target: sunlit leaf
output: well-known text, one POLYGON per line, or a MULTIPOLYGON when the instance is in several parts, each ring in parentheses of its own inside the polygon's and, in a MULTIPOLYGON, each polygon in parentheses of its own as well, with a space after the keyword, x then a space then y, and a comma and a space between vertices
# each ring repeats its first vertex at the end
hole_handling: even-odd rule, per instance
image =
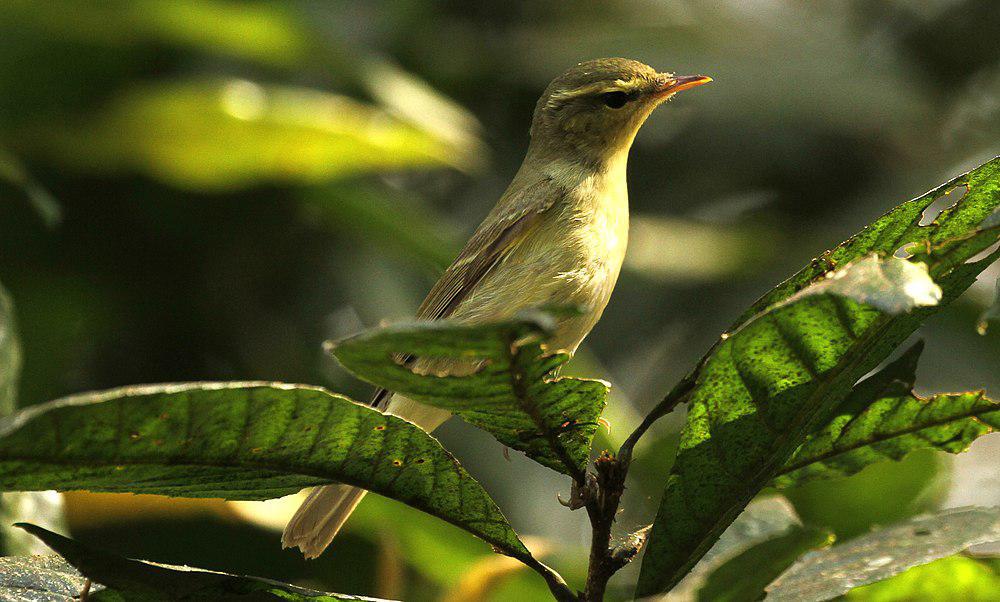
POLYGON ((942 297, 942 290, 929 276, 926 264, 913 262, 893 256, 881 257, 876 253, 864 258, 853 261, 790 297, 785 303, 792 303, 807 296, 826 295, 835 295, 846 298, 890 314, 899 314, 917 307, 930 307, 938 304, 942 297))
POLYGON ((923 345, 919 344, 878 373, 859 383, 849 397, 835 409, 831 421, 807 440, 797 451, 775 479, 774 484, 780 487, 796 486, 814 479, 853 475, 871 464, 887 460, 899 460, 916 449, 934 449, 951 453, 962 453, 979 437, 1000 429, 1000 404, 986 397, 982 391, 921 397, 913 391, 916 367, 923 345))
POLYGON ((776 601, 827 600, 844 594, 856 587, 886 579, 909 569, 962 551, 976 544, 1000 540, 1000 508, 967 508, 943 511, 934 515, 918 517, 902 524, 879 530, 825 550, 808 555, 767 587, 767 599, 776 601))
POLYGON ((949 602, 959 600, 963 602, 993 602, 1000 591, 1000 573, 981 560, 963 556, 953 556, 909 569, 889 579, 853 589, 844 596, 845 601, 874 602, 908 602, 916 600, 927 602, 949 602))
POLYGON ((709 551, 683 580, 664 597, 664 602, 684 602, 696 599, 699 591, 714 572, 722 566, 757 545, 793 531, 803 530, 803 525, 794 508, 788 500, 781 496, 769 496, 754 500, 726 530, 709 551))
POLYGON ((279 65, 290 65, 304 57, 310 46, 307 31, 293 13, 278 2, 231 2, 215 0, 105 0, 98 2, 83 0, 52 0, 42 3, 26 0, 5 0, 2 9, 7 19, 16 19, 24 25, 40 28, 62 37, 69 37, 94 43, 114 45, 130 45, 142 43, 164 43, 279 65))
POLYGON ((751 547, 718 567, 707 579, 705 584, 698 593, 698 599, 707 602, 741 602, 747 600, 756 600, 763 596, 765 587, 781 574, 801 556, 808 552, 832 543, 832 535, 824 530, 807 527, 793 527, 785 533, 751 547))
MULTIPOLYGON (((925 320, 959 296, 1000 254, 997 250, 976 261, 968 262, 1000 240, 1000 228, 979 229, 979 225, 1000 205, 1000 157, 912 201, 900 205, 766 295, 734 325, 677 390, 689 389, 689 411, 676 460, 670 473, 645 556, 638 586, 638 595, 651 595, 673 587, 692 567, 752 497, 764 487, 862 376, 874 369, 925 320), (805 295, 799 292, 826 279, 828 272, 876 254, 886 258, 905 246, 914 254, 913 261, 927 264, 929 277, 943 290, 941 304, 894 315, 831 291, 805 295), (927 226, 919 225, 924 211, 943 194, 964 185, 968 192, 927 226)), ((669 402, 653 411, 653 416, 668 410, 669 402)))
POLYGON ((184 567, 177 567, 129 559, 84 545, 73 540, 30 524, 20 523, 20 527, 43 541, 89 579, 110 589, 97 588, 98 592, 89 598, 96 601, 145 600, 154 601, 165 600, 272 600, 324 602, 335 602, 373 599, 346 595, 325 593, 260 578, 233 575, 184 567))
POLYGON ((370 59, 357 66, 358 76, 374 99, 391 114, 446 142, 468 159, 470 168, 481 168, 486 162, 487 150, 479 137, 481 126, 472 114, 413 75, 404 71, 395 64, 382 60, 370 59))
POLYGON ((244 80, 195 80, 154 84, 130 90, 106 107, 97 117, 86 123, 54 127, 48 125, 39 127, 37 146, 78 169, 105 171, 140 171, 178 186, 196 189, 232 189, 264 181, 316 183, 354 175, 395 169, 443 166, 464 167, 468 158, 449 143, 376 108, 346 97, 314 90, 262 85, 244 80))
POLYGON ((490 543, 510 556, 531 557, 487 493, 436 440, 414 425, 316 387, 267 383, 197 383, 130 387, 66 398, 26 409, 0 422, 0 488, 7 491, 48 489, 161 494, 182 497, 216 497, 245 500, 260 500, 283 496, 307 487, 336 481, 358 486, 403 502, 452 523, 490 543))
MULTIPOLYGON (((13 602, 72 602, 78 599, 84 588, 86 578, 60 556, 36 556, 12 556, 0 557, 0 599, 13 602)), ((105 589, 100 584, 92 587, 91 592, 95 592, 105 589)))
POLYGON ((571 475, 581 474, 589 458, 591 442, 597 429, 597 420, 606 402, 609 386, 602 381, 572 378, 558 378, 553 375, 569 358, 564 352, 546 356, 540 344, 554 324, 550 317, 539 314, 518 320, 472 326, 446 321, 406 324, 373 330, 337 343, 332 353, 345 367, 365 380, 418 401, 456 413, 469 422, 491 433, 504 445, 523 452, 543 465, 571 475), (479 369, 466 376, 441 376, 437 374, 419 374, 394 360, 395 354, 417 358, 433 358, 435 362, 472 368, 481 363, 479 369))

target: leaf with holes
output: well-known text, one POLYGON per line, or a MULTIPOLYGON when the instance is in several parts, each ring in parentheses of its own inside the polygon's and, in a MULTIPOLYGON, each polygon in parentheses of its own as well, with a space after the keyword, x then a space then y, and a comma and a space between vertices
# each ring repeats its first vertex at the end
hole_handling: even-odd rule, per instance
POLYGON ((962 551, 976 544, 1000 541, 1000 508, 963 508, 943 511, 937 514, 918 517, 906 522, 864 535, 845 543, 804 557, 781 576, 767 587, 767 601, 829 600, 844 594, 856 587, 886 579, 909 569, 962 551))
POLYGON ((920 342, 897 360, 878 373, 859 383, 849 397, 836 408, 829 423, 812 435, 795 453, 772 483, 780 488, 796 486, 814 479, 849 476, 876 462, 901 459, 911 452, 920 449, 932 449, 952 453, 962 453, 979 437, 1000 429, 1000 404, 986 397, 982 391, 951 394, 940 394, 925 398, 914 394, 915 370, 924 345, 920 342))
POLYGON ((0 421, 0 489, 7 491, 52 489, 142 493, 187 497, 216 497, 234 500, 261 500, 285 496, 306 487, 337 481, 357 486, 405 503, 458 526, 492 544, 499 551, 524 560, 532 558, 488 494, 435 439, 414 425, 316 387, 271 383, 196 383, 129 387, 71 397, 29 408, 0 421))
POLYGON ((598 419, 606 403, 609 387, 606 382, 576 378, 559 378, 552 376, 570 357, 563 353, 547 355, 540 344, 555 324, 550 315, 527 314, 522 319, 481 325, 468 325, 442 321, 407 324, 374 330, 340 342, 333 348, 333 354, 346 368, 365 380, 423 403, 454 412, 467 421, 491 433, 504 445, 523 452, 541 464, 573 476, 583 475, 598 419), (419 373, 393 358, 412 355, 419 362, 433 361, 435 366, 464 367, 464 377, 419 373))
MULTIPOLYGON (((326 593, 260 578, 233 575, 184 567, 177 567, 129 559, 84 545, 75 541, 34 525, 21 523, 17 525, 43 541, 97 585, 92 587, 88 599, 94 602, 128 600, 161 601, 174 600, 231 600, 324 602, 375 601, 371 598, 326 593)), ((58 596, 81 581, 71 568, 51 562, 55 566, 47 571, 62 570, 48 579, 29 579, 28 584, 38 591, 43 587, 57 590, 58 596)), ((78 589, 72 595, 76 596, 82 590, 78 589)))
MULTIPOLYGON (((776 476, 806 439, 847 395, 860 378, 875 368, 925 320, 962 294, 1000 254, 993 248, 1000 239, 1000 227, 979 228, 1000 204, 1000 157, 912 201, 900 205, 844 243, 818 259, 756 303, 729 331, 676 390, 685 391, 690 405, 676 460, 670 473, 643 562, 637 590, 641 597, 662 592, 676 584, 707 550, 747 503, 776 476), (859 302, 851 290, 822 291, 817 294, 801 294, 804 289, 822 282, 831 268, 849 269, 873 254, 888 258, 904 246, 913 254, 911 261, 927 265, 927 274, 942 291, 941 304, 924 308, 915 302, 911 311, 893 314, 859 302), (929 225, 920 226, 923 213, 935 200, 959 186, 967 186, 967 193, 929 225)), ((671 403, 664 402, 650 416, 666 413, 671 403)))

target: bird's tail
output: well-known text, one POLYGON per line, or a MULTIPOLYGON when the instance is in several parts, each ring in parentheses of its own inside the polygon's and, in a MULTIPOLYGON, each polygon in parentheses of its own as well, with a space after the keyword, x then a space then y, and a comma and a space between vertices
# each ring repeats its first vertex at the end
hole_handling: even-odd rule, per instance
MULTIPOLYGON (((367 492, 363 489, 343 484, 336 483, 313 489, 285 527, 282 539, 284 548, 298 547, 307 559, 316 558, 327 548, 367 492)), ((396 395, 387 405, 386 412, 407 419, 428 432, 433 431, 451 415, 448 411, 417 403, 396 395)))
POLYGON ((332 541, 367 492, 363 489, 340 483, 314 488, 286 526, 282 539, 283 548, 299 547, 306 559, 317 558, 332 541))

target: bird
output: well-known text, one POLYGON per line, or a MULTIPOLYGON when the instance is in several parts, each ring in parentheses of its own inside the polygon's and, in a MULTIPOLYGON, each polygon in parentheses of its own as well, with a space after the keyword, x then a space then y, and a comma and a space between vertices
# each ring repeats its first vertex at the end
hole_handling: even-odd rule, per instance
MULTIPOLYGON (((659 72, 644 63, 624 58, 606 58, 581 62, 554 79, 544 91, 536 105, 529 131, 530 139, 525 158, 505 193, 430 291, 417 312, 417 320, 447 319, 470 324, 509 318, 523 310, 547 305, 578 306, 584 311, 560 318, 546 346, 572 354, 599 320, 615 287, 626 252, 629 216, 626 171, 627 157, 637 132, 655 108, 679 92, 713 81, 705 75, 683 76, 659 72)), ((316 558, 326 549, 366 493, 364 489, 337 483, 314 488, 287 524, 282 537, 283 548, 298 547, 306 558, 316 558)), ((377 409, 403 418, 430 432, 449 418, 450 413, 380 389, 370 404, 377 409)), ((422 360, 411 365, 416 372, 461 375, 476 370, 475 364, 422 360)))

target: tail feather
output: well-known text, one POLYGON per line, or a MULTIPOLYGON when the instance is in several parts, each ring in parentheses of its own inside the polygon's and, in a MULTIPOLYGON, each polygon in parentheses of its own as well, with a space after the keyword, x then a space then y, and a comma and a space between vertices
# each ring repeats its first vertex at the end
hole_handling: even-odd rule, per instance
MULTIPOLYGON (((282 537, 283 548, 298 547, 307 559, 316 558, 327 548, 367 492, 363 489, 338 483, 314 488, 287 524, 282 537)), ((434 430, 451 415, 448 411, 424 405, 396 396, 384 411, 409 420, 429 432, 434 430)))
POLYGON ((283 548, 299 547, 306 559, 317 558, 332 541, 366 493, 364 489, 342 484, 334 484, 313 489, 286 526, 282 539, 283 548))

